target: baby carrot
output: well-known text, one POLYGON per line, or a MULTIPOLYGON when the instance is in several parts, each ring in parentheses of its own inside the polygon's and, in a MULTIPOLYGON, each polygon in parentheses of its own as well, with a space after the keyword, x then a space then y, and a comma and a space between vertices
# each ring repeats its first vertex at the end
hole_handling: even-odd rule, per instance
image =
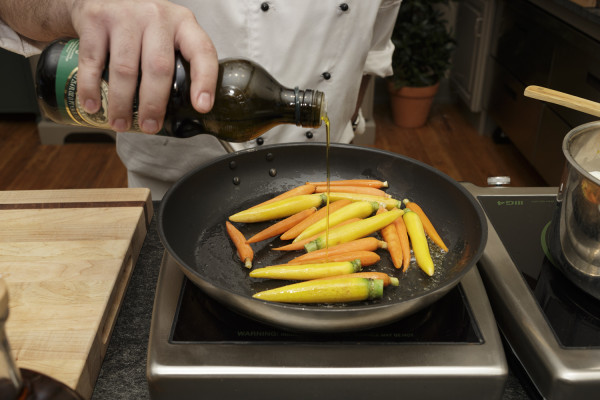
POLYGON ((434 272, 434 265, 430 253, 423 225, 418 215, 409 209, 404 213, 403 217, 412 246, 413 252, 418 265, 427 275, 432 276, 434 272))
POLYGON ((226 229, 229 236, 236 247, 239 259, 243 262, 246 268, 252 268, 252 262, 254 254, 252 248, 246 242, 244 235, 232 224, 228 221, 226 221, 226 229))
POLYGON ((425 213, 419 205, 407 199, 403 201, 407 208, 408 208, 415 212, 420 218, 423 225, 425 231, 429 236, 432 240, 435 243, 446 252, 449 251, 447 247, 440 236, 435 229, 433 225, 425 213))
MULTIPOLYGON (((323 207, 312 215, 287 231, 280 236, 281 240, 288 240, 296 238, 305 228, 311 225, 321 219, 326 218, 327 214, 327 207, 323 207)), ((329 212, 330 214, 341 208, 346 205, 350 204, 352 202, 348 199, 331 202, 329 205, 329 212)))
POLYGON ((374 196, 366 194, 352 193, 345 193, 336 191, 328 193, 330 201, 335 201, 343 199, 348 199, 352 201, 365 201, 376 202, 382 204, 384 204, 387 209, 400 208, 401 204, 401 201, 390 197, 374 196))
MULTIPOLYGON (((395 225, 391 223, 381 229, 380 231, 383 238, 387 244, 387 249, 390 255, 393 265, 398 269, 402 269, 402 258, 403 254, 398 235, 395 225)), ((379 214, 387 212, 384 207, 380 207, 377 213, 379 214)))
POLYGON ((299 195, 308 194, 313 194, 315 191, 316 185, 307 184, 301 185, 291 189, 281 194, 252 207, 257 207, 287 198, 299 195))
MULTIPOLYGON (((314 263, 333 262, 351 261, 356 259, 360 261, 362 266, 369 266, 375 264, 380 261, 380 257, 377 253, 370 251, 349 251, 347 252, 330 255, 323 254, 319 256, 308 259, 298 259, 298 257, 288 262, 288 264, 295 264, 293 265, 302 264, 314 263)), ((312 256, 314 252, 305 254, 312 256)))
POLYGON ((286 231, 291 227, 295 225, 312 214, 316 212, 316 207, 311 207, 311 208, 304 210, 278 222, 270 226, 256 234, 246 241, 246 243, 252 243, 261 241, 278 235, 286 231))
POLYGON ((410 247, 408 235, 404 222, 403 218, 397 218, 394 222, 402 250, 402 259, 403 257, 402 266, 402 271, 404 272, 408 269, 410 262, 411 257, 410 252, 410 247))
POLYGON ((332 246, 327 249, 316 250, 298 257, 298 259, 308 259, 311 257, 318 257, 326 254, 330 255, 342 253, 350 251, 374 251, 380 248, 386 249, 387 243, 374 237, 365 237, 333 246, 332 246))
POLYGON ((351 261, 303 264, 294 265, 290 264, 274 265, 256 269, 250 272, 249 276, 255 278, 262 278, 286 280, 308 280, 345 274, 351 274, 360 271, 362 267, 359 260, 353 260, 351 261))
POLYGON ((379 279, 372 279, 351 276, 349 277, 312 280, 296 283, 273 289, 260 292, 253 295, 254 298, 270 301, 289 303, 330 303, 349 302, 367 300, 381 298, 383 294, 383 280, 379 279))
MULTIPOLYGON (((311 237, 295 242, 277 248, 273 248, 273 250, 284 251, 301 250, 305 248, 305 245, 316 239, 322 235, 325 235, 324 232, 320 232, 315 235, 311 237)), ((355 218, 348 220, 329 228, 329 233, 335 232, 340 230, 343 230, 345 226, 360 220, 359 218, 355 218)))
POLYGON ((365 271, 361 272, 358 272, 351 274, 342 275, 333 277, 320 278, 320 280, 330 279, 335 278, 355 277, 359 277, 371 279, 379 279, 383 280, 384 287, 390 286, 399 286, 399 282, 398 278, 390 276, 386 273, 374 271, 365 271))
MULTIPOLYGON (((337 186, 332 186, 335 192, 365 194, 384 197, 392 197, 389 194, 377 188, 366 186, 349 186, 335 185, 337 186)), ((315 192, 320 193, 327 192, 327 185, 321 186, 316 186, 315 192)), ((332 190, 330 186, 330 191, 332 190)))
POLYGON ((389 224, 402 215, 404 211, 396 208, 387 212, 364 219, 345 225, 343 229, 338 229, 334 230, 330 229, 328 237, 323 233, 316 239, 306 244, 305 249, 310 252, 314 250, 336 245, 340 243, 347 242, 367 236, 379 230, 389 224))
POLYGON ((317 233, 322 232, 327 228, 327 224, 329 221, 329 226, 334 226, 342 222, 352 218, 365 218, 372 214, 378 207, 378 203, 362 201, 358 201, 347 205, 332 213, 330 212, 329 219, 325 218, 322 219, 309 226, 298 235, 294 241, 302 240, 308 237, 313 236, 317 233))
POLYGON ((300 195, 291 197, 261 206, 252 207, 237 213, 229 217, 229 221, 248 223, 272 220, 287 217, 306 209, 318 206, 326 200, 326 195, 322 194, 312 194, 308 195, 300 195))
MULTIPOLYGON (((348 180, 334 180, 330 181, 330 186, 339 186, 337 185, 346 186, 362 186, 378 188, 384 187, 388 187, 387 181, 383 181, 372 179, 352 179, 348 180)), ((323 186, 328 184, 325 180, 320 182, 306 182, 306 184, 311 184, 317 186, 323 186)))

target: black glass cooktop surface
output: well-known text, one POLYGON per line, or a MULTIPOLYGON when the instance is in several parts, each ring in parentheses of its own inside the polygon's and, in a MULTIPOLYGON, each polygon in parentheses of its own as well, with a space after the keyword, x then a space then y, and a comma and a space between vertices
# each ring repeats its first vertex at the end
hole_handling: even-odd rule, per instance
POLYGON ((397 343, 479 343, 483 340, 477 327, 460 284, 453 289, 444 297, 432 305, 414 314, 394 323, 374 329, 356 332, 325 334, 302 333, 283 330, 252 320, 229 309, 207 296, 196 286, 186 278, 183 284, 170 338, 170 343, 195 342, 266 342, 284 343, 288 342, 361 343, 380 343, 384 344, 397 343))

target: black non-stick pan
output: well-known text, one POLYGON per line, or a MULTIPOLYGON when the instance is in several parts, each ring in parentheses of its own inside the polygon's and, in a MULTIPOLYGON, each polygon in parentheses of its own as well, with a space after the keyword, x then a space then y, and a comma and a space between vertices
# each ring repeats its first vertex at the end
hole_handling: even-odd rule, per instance
MULTIPOLYGON (((487 227, 481 207, 460 184, 437 170, 417 161, 393 153, 350 145, 332 145, 330 149, 331 180, 365 178, 387 181, 390 186, 386 191, 398 199, 408 198, 419 203, 428 214, 450 250, 437 264, 434 276, 430 278, 414 265, 404 274, 395 269, 385 251, 380 250, 381 262, 371 268, 400 277, 400 287, 386 287, 381 300, 342 304, 285 304, 262 301, 250 297, 258 291, 288 283, 250 278, 238 258, 225 229, 225 221, 231 215, 308 181, 324 181, 326 177, 326 145, 298 143, 265 147, 229 154, 192 171, 175 184, 164 197, 159 211, 159 232, 163 243, 188 278, 211 297, 240 313, 252 318, 284 329, 314 332, 336 332, 366 329, 386 324, 413 313, 438 300, 459 282, 481 256, 487 239, 487 227)), ((285 243, 278 238, 252 244, 255 252, 254 268, 287 262, 302 252, 280 252, 271 249, 285 243)), ((248 237, 269 225, 269 223, 235 224, 248 237)))

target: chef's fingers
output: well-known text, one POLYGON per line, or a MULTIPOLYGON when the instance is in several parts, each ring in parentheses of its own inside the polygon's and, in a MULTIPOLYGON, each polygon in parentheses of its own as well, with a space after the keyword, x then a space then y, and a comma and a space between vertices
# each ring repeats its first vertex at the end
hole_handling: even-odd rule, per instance
POLYGON ((190 99, 194 108, 201 113, 206 113, 210 111, 214 103, 215 92, 219 67, 216 49, 207 33, 197 25, 194 18, 193 23, 189 22, 181 25, 180 29, 176 32, 175 43, 180 50, 182 55, 190 64, 190 74, 191 82, 190 99))
POLYGON ((132 124, 133 101, 136 94, 138 82, 140 63, 142 35, 143 32, 138 29, 132 28, 126 28, 121 24, 113 30, 111 35, 109 69, 109 75, 110 89, 108 95, 108 113, 110 125, 114 131, 121 132, 129 130, 132 124))
POLYGON ((101 90, 101 80, 107 57, 107 45, 108 40, 105 34, 97 32, 89 28, 79 32, 80 40, 77 79, 77 94, 79 102, 86 112, 92 114, 101 111, 105 112, 108 110, 101 110, 102 103, 101 90))
POLYGON ((156 133, 161 129, 164 118, 172 84, 174 68, 174 47, 172 35, 165 35, 165 30, 160 29, 156 30, 147 30, 144 35, 141 58, 141 80, 139 90, 139 102, 138 115, 140 128, 143 132, 152 134, 156 133))

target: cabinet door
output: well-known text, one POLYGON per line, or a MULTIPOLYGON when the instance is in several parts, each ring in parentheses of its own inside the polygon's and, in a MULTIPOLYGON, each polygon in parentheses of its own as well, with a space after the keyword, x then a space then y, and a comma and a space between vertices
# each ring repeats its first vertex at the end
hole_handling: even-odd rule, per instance
POLYGON ((481 24, 482 18, 480 11, 475 7, 468 0, 460 4, 457 15, 455 31, 455 37, 457 43, 453 58, 452 73, 451 77, 459 94, 468 105, 471 102, 476 64, 477 55, 480 39, 480 34, 476 31, 481 24))
POLYGON ((565 135, 570 131, 571 127, 561 118, 547 106, 544 106, 540 123, 536 146, 532 163, 535 168, 546 182, 550 185, 555 186, 559 186, 566 160, 562 151, 562 143, 565 135))
POLYGON ((479 0, 464 0, 459 3, 454 32, 455 32, 456 46, 453 57, 453 63, 451 73, 451 79, 458 94, 472 112, 478 112, 482 110, 482 101, 484 86, 484 79, 489 51, 493 21, 493 1, 479 0))

